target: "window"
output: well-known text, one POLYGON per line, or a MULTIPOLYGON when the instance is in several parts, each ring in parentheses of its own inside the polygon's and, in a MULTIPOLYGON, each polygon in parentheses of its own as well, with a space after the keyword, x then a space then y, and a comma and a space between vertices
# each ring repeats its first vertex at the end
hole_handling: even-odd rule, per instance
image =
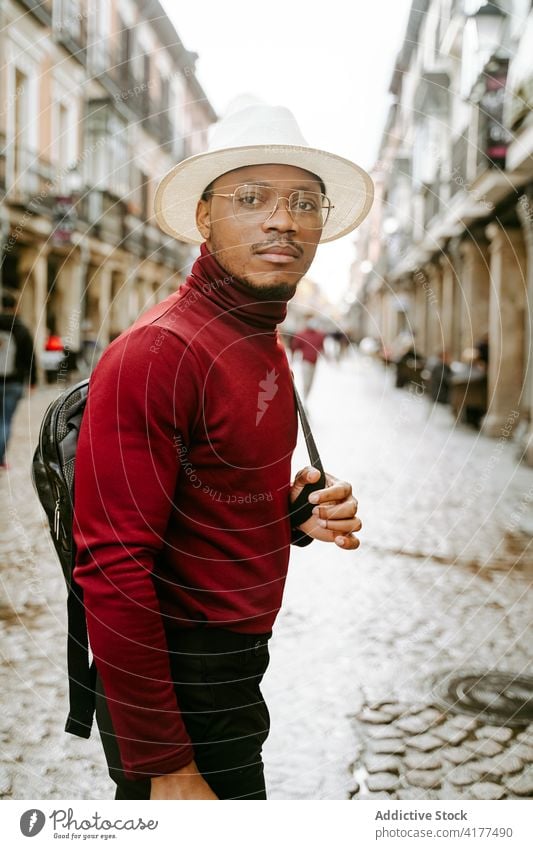
POLYGON ((125 122, 113 109, 108 100, 95 100, 89 102, 87 119, 88 137, 90 155, 87 160, 87 170, 88 182, 102 190, 106 190, 120 197, 127 195, 129 190, 129 177, 130 163, 128 133, 128 126, 125 122))
POLYGON ((97 73, 102 73, 108 70, 110 65, 115 63, 110 61, 109 56, 110 9, 109 4, 109 0, 99 0, 95 5, 89 6, 88 11, 91 23, 88 48, 90 52, 90 60, 91 68, 97 73))
POLYGON ((14 111, 13 134, 14 144, 13 153, 14 175, 13 173, 14 182, 23 177, 27 167, 29 154, 28 146, 28 123, 29 119, 28 100, 28 77, 20 70, 16 67, 15 72, 13 102, 14 111))
POLYGON ((84 17, 84 13, 82 10, 80 0, 58 0, 56 9, 57 9, 54 21, 54 28, 59 35, 67 35, 79 42, 82 34, 82 21, 84 17))
POLYGON ((129 71, 134 80, 142 82, 143 80, 144 64, 144 52, 136 35, 136 31, 133 29, 128 29, 128 42, 127 46, 130 52, 129 65, 129 71))
POLYGON ((109 155, 108 178, 108 185, 113 194, 119 197, 123 197, 128 193, 129 187, 129 154, 127 136, 127 126, 124 121, 114 114, 110 114, 108 118, 107 129, 107 150, 109 155))

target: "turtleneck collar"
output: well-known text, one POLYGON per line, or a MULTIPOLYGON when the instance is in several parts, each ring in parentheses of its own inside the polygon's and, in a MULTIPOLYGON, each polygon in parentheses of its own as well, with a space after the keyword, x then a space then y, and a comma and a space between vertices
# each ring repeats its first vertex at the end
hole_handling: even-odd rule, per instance
POLYGON ((285 319, 287 311, 287 302, 290 298, 272 301, 255 298, 249 288, 224 270, 204 243, 201 246, 200 255, 195 262, 185 284, 195 290, 200 291, 224 312, 230 312, 240 320, 249 325, 269 331, 275 331, 277 325, 285 319))

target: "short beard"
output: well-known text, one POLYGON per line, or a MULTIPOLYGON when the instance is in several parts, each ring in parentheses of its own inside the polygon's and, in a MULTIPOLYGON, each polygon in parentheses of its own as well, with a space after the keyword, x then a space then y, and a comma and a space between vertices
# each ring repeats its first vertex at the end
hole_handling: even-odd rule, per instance
POLYGON ((291 283, 287 282, 269 285, 256 284, 233 275, 256 299, 267 301, 288 301, 295 295, 298 283, 291 283))
POLYGON ((288 301, 295 295, 298 284, 302 278, 300 277, 295 283, 285 282, 269 285, 256 284, 240 277, 236 274, 229 271, 226 267, 224 261, 224 250, 218 246, 217 239, 211 234, 210 244, 208 241, 208 248, 214 256, 221 267, 244 287, 253 295, 255 299, 265 301, 288 301))

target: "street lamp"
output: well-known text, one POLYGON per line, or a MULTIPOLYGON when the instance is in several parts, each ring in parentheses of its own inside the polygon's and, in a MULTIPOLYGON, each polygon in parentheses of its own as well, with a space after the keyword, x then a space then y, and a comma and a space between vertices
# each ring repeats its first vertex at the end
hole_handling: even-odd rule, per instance
POLYGON ((501 45, 502 25, 507 16, 501 7, 496 2, 485 2, 480 4, 479 0, 474 0, 474 3, 468 4, 471 10, 466 12, 469 19, 475 23, 478 47, 478 53, 483 57, 483 64, 495 53, 497 52, 501 45))

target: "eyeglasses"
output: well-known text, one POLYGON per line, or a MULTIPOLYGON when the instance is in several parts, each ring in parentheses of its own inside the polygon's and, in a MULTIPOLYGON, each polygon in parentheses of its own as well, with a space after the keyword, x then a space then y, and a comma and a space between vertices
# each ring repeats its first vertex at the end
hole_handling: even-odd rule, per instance
POLYGON ((264 185, 246 184, 237 187, 233 193, 222 193, 210 192, 210 196, 232 198, 233 204, 233 213, 238 220, 253 223, 263 223, 271 217, 277 209, 280 199, 287 200, 288 210, 294 222, 305 228, 312 229, 322 229, 327 222, 330 212, 333 207, 328 197, 322 193, 303 190, 293 191, 288 197, 280 196, 276 188, 264 185))

